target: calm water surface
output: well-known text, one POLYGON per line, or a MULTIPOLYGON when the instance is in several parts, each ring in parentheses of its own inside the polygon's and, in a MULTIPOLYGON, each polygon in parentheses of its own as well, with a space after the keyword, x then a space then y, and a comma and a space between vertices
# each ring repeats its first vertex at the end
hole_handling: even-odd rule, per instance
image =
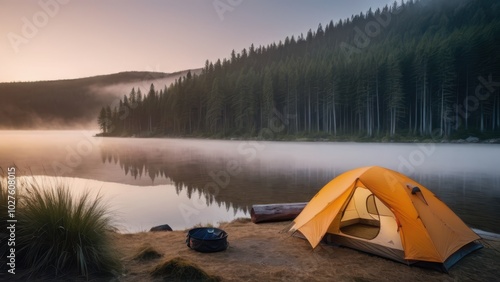
POLYGON ((118 227, 126 233, 146 230, 155 225, 168 223, 175 229, 188 228, 196 224, 218 223, 247 215, 252 204, 308 201, 322 186, 341 173, 360 166, 379 165, 405 173, 431 190, 448 205, 470 226, 492 232, 500 233, 500 146, 487 144, 394 144, 360 143, 284 142, 227 141, 188 139, 96 138, 93 131, 0 131, 0 166, 4 170, 14 164, 18 167, 18 177, 25 175, 41 175, 45 182, 63 182, 76 192, 87 190, 103 194, 115 216, 118 227))

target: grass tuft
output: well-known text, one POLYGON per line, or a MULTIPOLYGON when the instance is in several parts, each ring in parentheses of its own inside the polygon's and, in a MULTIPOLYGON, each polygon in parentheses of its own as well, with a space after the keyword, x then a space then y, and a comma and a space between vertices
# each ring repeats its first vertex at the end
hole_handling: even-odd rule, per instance
POLYGON ((249 223, 251 222, 251 218, 250 218, 241 217, 237 218, 230 222, 233 223, 249 223))
MULTIPOLYGON (((7 227, 8 227, 7 221, 8 219, 8 194, 7 187, 8 187, 0 177, 0 242, 3 242, 0 245, 0 256, 2 259, 7 257, 8 244, 5 243, 9 236, 7 227)), ((0 271, 5 274, 7 266, 5 262, 0 265, 0 271)))
POLYGON ((110 222, 110 216, 99 194, 93 199, 88 192, 76 198, 72 196, 67 185, 60 183, 39 183, 34 178, 27 184, 18 215, 19 229, 18 233, 19 257, 30 276, 48 275, 58 277, 66 275, 77 275, 87 277, 94 274, 105 275, 116 274, 121 268, 120 260, 112 247, 110 236, 113 229, 110 222))
POLYGON ((147 244, 143 246, 132 259, 134 260, 143 261, 147 261, 157 259, 163 256, 163 255, 153 248, 151 245, 147 244))
POLYGON ((156 277, 160 277, 167 281, 221 281, 221 277, 210 275, 198 266, 195 264, 181 257, 177 257, 159 264, 150 272, 151 276, 156 277))

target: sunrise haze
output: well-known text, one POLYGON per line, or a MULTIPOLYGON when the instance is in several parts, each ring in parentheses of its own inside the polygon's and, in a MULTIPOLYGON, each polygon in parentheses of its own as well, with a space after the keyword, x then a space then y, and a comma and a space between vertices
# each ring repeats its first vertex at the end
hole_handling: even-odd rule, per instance
POLYGON ((220 58, 227 58, 233 49, 237 52, 252 45, 265 45, 282 40, 287 36, 306 34, 309 29, 315 30, 320 23, 324 26, 331 20, 336 22, 372 8, 382 7, 394 1, 383 0, 371 1, 364 0, 354 1, 246 0, 202 0, 144 1, 94 1, 47 0, 33 1, 0 0, 0 33, 2 37, 0 44, 0 82, 49 80, 75 78, 126 71, 154 71, 169 72, 202 67, 206 59, 214 61, 220 58))

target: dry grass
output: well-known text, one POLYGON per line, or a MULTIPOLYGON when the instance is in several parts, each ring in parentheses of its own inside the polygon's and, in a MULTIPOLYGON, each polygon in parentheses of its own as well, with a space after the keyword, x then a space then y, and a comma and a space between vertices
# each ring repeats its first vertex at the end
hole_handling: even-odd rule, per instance
POLYGON ((145 243, 133 257, 132 259, 134 260, 141 261, 148 261, 157 259, 162 257, 164 255, 160 253, 150 245, 145 243))
POLYGON ((488 241, 484 248, 465 257, 446 274, 432 270, 409 266, 347 248, 328 245, 321 245, 313 251, 307 241, 282 232, 291 222, 254 224, 242 218, 229 223, 223 223, 221 227, 229 234, 228 240, 230 245, 226 251, 214 253, 199 253, 188 248, 185 243, 186 231, 162 232, 147 232, 131 234, 116 234, 115 238, 121 251, 129 257, 134 256, 145 242, 150 242, 156 251, 163 254, 166 259, 145 261, 131 260, 125 262, 126 273, 118 280, 122 282, 149 281, 159 281, 167 278, 161 276, 151 276, 151 271, 173 258, 181 258, 197 266, 210 275, 215 275, 223 281, 497 281, 497 274, 500 270, 498 263, 500 259, 500 242, 488 241))
POLYGON ((222 222, 221 221, 220 226, 234 223, 250 223, 251 221, 251 219, 249 218, 245 218, 239 217, 241 218, 237 218, 232 221, 228 223, 222 222))
POLYGON ((159 264, 150 272, 151 276, 155 277, 159 277, 166 281, 215 281, 222 281, 219 277, 210 275, 194 263, 184 258, 180 257, 176 257, 174 258, 163 262, 159 264))

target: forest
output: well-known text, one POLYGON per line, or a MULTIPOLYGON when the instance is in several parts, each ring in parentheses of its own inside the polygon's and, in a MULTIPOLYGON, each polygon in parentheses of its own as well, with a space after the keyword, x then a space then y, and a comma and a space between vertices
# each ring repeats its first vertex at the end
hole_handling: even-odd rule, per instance
POLYGON ((290 36, 266 46, 250 46, 238 52, 232 51, 229 57, 212 62, 207 60, 201 72, 191 73, 158 90, 152 83, 147 94, 135 87, 114 105, 103 105, 97 117, 102 136, 169 136, 190 137, 282 139, 317 138, 332 140, 399 140, 407 138, 428 139, 456 139, 474 135, 483 138, 500 137, 500 16, 500 0, 410 0, 364 12, 336 22, 331 21, 297 36, 290 36))

